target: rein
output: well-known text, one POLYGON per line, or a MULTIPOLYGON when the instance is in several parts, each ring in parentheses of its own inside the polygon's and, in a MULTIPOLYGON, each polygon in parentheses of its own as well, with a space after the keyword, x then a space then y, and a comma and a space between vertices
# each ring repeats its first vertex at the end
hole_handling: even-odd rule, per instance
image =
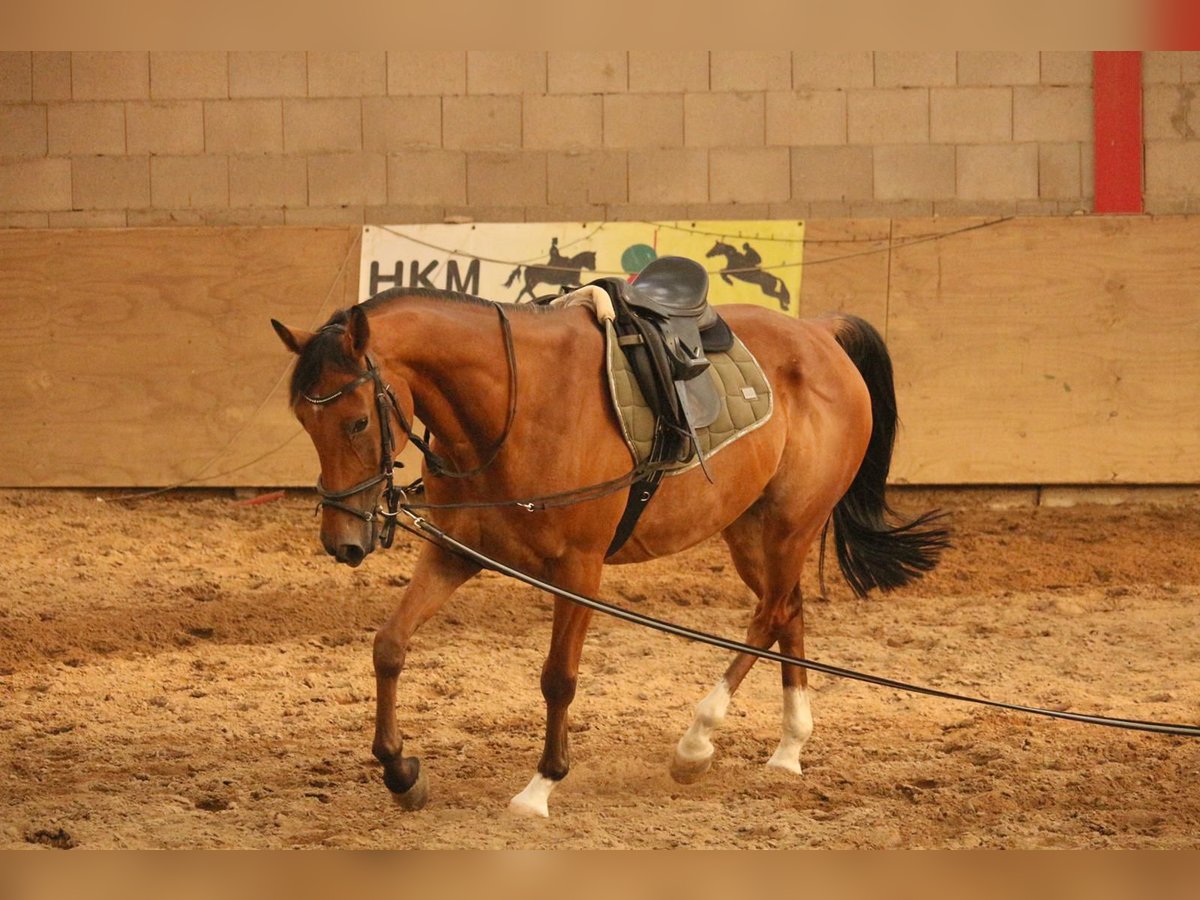
MULTIPOLYGON (((348 488, 336 491, 327 490, 319 477, 315 488, 320 498, 317 508, 330 507, 360 519, 369 524, 374 522, 377 514, 385 520, 379 534, 379 544, 386 549, 392 546, 402 498, 407 499, 406 491, 415 487, 397 488, 394 481, 396 447, 391 421, 393 415, 407 438, 421 452, 432 475, 454 478, 467 478, 481 473, 494 462, 510 433, 516 414, 518 378, 515 350, 508 316, 499 304, 495 304, 504 341, 509 378, 509 401, 505 424, 490 453, 478 467, 462 471, 434 452, 428 443, 428 429, 424 437, 418 436, 401 409, 391 386, 384 381, 373 357, 366 353, 366 370, 332 393, 315 397, 302 392, 303 400, 318 406, 329 404, 351 393, 369 381, 373 382, 376 411, 379 420, 381 452, 379 473, 348 488), (341 502, 382 483, 384 487, 381 497, 383 502, 370 512, 341 502)), ((345 332, 341 324, 327 327, 331 331, 345 332)))
POLYGON ((415 514, 406 504, 399 511, 413 523, 399 526, 421 539, 438 544, 460 556, 492 570, 591 610, 666 634, 779 663, 797 666, 828 675, 901 691, 1017 712, 1088 724, 1176 736, 1200 738, 1200 725, 1169 723, 1113 717, 1028 706, 966 695, 909 683, 757 647, 642 614, 556 586, 499 562, 455 539, 425 518, 415 514))

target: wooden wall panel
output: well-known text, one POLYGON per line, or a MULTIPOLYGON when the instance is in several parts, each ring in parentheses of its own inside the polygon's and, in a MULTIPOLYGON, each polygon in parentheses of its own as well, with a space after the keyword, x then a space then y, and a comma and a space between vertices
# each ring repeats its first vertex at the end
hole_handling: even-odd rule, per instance
MULTIPOLYGON (((1200 218, 1024 218, 915 244, 914 238, 963 228, 967 220, 812 221, 801 300, 803 315, 841 309, 862 315, 886 333, 895 361, 902 422, 894 478, 899 482, 941 484, 1200 483, 1200 218)), ((298 327, 313 327, 357 294, 357 228, 280 228, 0 231, 0 445, 2 486, 160 486, 202 475, 208 485, 311 485, 317 471, 315 453, 287 410, 284 395, 290 360, 268 325, 271 316, 298 327)))
MULTIPOLYGON (((918 483, 1157 483, 1200 482, 1200 219, 1079 218, 1021 219, 893 251, 888 329, 904 423, 895 470, 896 479, 918 483)), ((963 222, 896 221, 894 240, 899 244, 934 227, 952 231, 963 222)))
POLYGON ((357 286, 357 229, 185 228, 136 230, 0 231, 0 382, 5 385, 0 446, 5 461, 0 478, 5 486, 158 486, 239 467, 272 448, 283 448, 247 468, 202 484, 311 483, 317 471, 315 453, 286 408, 286 373, 291 361, 269 324, 271 316, 305 328, 319 324, 336 307, 353 301, 357 286))

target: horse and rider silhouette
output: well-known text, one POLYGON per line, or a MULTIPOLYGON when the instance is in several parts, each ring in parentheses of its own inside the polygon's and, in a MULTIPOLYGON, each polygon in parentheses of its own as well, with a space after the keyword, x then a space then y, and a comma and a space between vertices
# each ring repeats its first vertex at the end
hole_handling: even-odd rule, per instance
POLYGON ((736 278, 759 287, 764 294, 777 300, 782 311, 788 311, 790 304, 790 294, 783 280, 761 268, 762 259, 758 252, 747 242, 742 243, 743 251, 739 252, 735 247, 729 244, 717 241, 705 257, 725 256, 726 264, 719 273, 727 284, 733 285, 732 278, 736 278))
POLYGON ((533 287, 539 284, 560 286, 581 284, 580 272, 584 269, 594 271, 596 264, 596 253, 592 251, 584 251, 570 257, 565 257, 558 251, 558 237, 553 237, 551 243, 548 259, 546 265, 528 266, 517 265, 503 286, 510 287, 524 271, 524 285, 514 301, 519 302, 528 293, 530 300, 536 299, 533 287))

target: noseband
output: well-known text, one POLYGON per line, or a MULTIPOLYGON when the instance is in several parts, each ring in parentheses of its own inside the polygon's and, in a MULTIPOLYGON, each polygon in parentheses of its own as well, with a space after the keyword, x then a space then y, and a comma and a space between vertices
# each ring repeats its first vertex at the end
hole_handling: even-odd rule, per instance
MULTIPOLYGON (((373 382, 376 413, 379 420, 381 449, 380 472, 351 487, 338 491, 327 491, 318 477, 316 490, 320 498, 318 508, 327 507, 342 511, 371 525, 377 515, 385 519, 379 533, 379 544, 386 549, 392 545, 401 501, 405 494, 405 490, 394 486, 394 471, 398 464, 395 458, 396 447, 391 422, 393 413, 402 431, 424 457, 430 474, 458 478, 470 477, 484 471, 494 461, 511 430, 516 411, 517 381, 516 362, 510 324, 502 306, 496 304, 504 338, 510 383, 508 412, 504 428, 488 457, 477 468, 461 471, 433 452, 428 442, 428 429, 424 438, 415 433, 400 407, 391 386, 385 382, 371 354, 366 354, 366 370, 334 392, 316 397, 302 392, 303 399, 317 407, 329 404, 351 393, 369 381, 373 382), (372 511, 358 509, 342 501, 382 483, 384 487, 379 505, 372 511)), ((344 325, 328 325, 323 331, 345 332, 344 325)))

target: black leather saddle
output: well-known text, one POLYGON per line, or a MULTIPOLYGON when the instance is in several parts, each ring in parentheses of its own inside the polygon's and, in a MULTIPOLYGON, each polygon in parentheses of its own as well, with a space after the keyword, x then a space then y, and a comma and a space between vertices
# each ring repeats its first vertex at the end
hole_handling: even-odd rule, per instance
POLYGON ((728 351, 734 340, 728 325, 707 302, 708 275, 699 263, 683 257, 662 257, 651 262, 632 283, 609 277, 592 282, 604 288, 614 301, 618 342, 625 352, 645 397, 666 431, 663 462, 685 462, 697 451, 694 430, 709 426, 720 413, 722 398, 713 379, 699 376, 711 366, 705 353, 728 351))

